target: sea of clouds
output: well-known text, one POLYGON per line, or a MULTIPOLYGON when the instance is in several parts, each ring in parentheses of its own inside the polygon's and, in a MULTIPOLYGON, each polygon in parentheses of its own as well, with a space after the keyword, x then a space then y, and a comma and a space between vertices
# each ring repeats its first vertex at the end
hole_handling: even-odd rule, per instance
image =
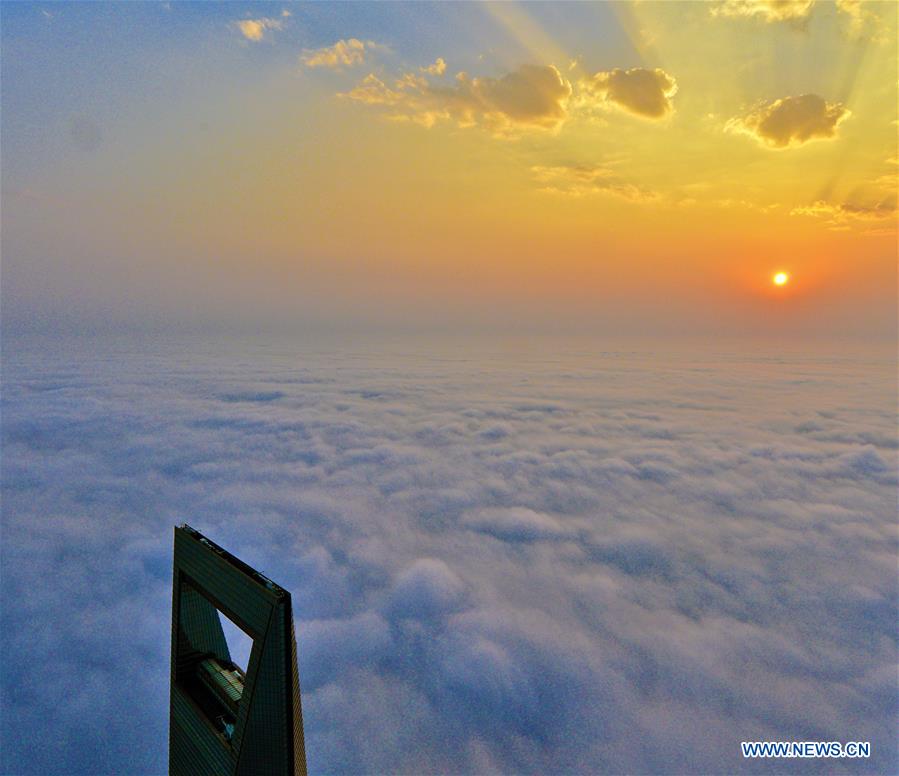
POLYGON ((186 521, 293 592, 308 762, 312 773, 570 773, 897 772, 896 378, 894 357, 848 348, 820 351, 707 347, 618 349, 582 343, 308 346, 238 342, 62 342, 8 337, 4 342, 2 408, 2 773, 162 774, 167 767, 172 525, 186 521), (870 761, 743 761, 740 740, 871 741, 870 761))

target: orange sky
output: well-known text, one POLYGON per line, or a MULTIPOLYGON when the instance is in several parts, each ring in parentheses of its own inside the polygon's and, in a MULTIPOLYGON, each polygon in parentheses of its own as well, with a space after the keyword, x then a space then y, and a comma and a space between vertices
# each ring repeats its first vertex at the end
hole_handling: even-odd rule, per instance
POLYGON ((645 334, 717 332, 892 336, 896 320, 896 9, 894 4, 733 1, 717 3, 529 4, 365 7, 247 6, 140 8, 61 6, 42 15, 40 6, 24 5, 6 14, 3 35, 4 311, 16 323, 65 318, 134 322, 389 326, 415 330, 464 328, 559 329, 645 334), (776 290, 770 278, 777 269, 790 272, 790 284, 776 290))

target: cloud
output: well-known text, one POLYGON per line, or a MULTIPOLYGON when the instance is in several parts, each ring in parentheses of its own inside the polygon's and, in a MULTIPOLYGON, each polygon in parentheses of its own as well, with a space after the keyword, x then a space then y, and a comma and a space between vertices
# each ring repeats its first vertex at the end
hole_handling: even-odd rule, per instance
MULTIPOLYGON (((343 349, 269 341, 224 347, 200 342, 63 342, 4 335, 2 411, 3 601, 0 623, 4 709, 0 772, 22 774, 165 773, 168 708, 172 525, 186 520, 293 592, 310 773, 738 773, 746 770, 740 740, 870 740, 873 757, 852 764, 863 773, 895 773, 896 469, 894 354, 844 349, 817 351, 583 349, 564 342, 522 358, 517 350, 443 349, 436 344, 343 349)), ((803 761, 806 772, 824 772, 834 763, 803 761)))
MULTIPOLYGON (((257 42, 262 41, 268 31, 279 30, 283 29, 285 15, 282 15, 282 19, 263 17, 256 19, 249 19, 239 20, 233 23, 246 40, 257 42)), ((290 16, 289 12, 286 12, 286 16, 290 16)))
POLYGON ((609 168, 598 166, 573 165, 571 166, 532 166, 531 171, 539 185, 539 190, 546 193, 577 197, 601 193, 607 193, 629 201, 654 201, 658 199, 658 194, 621 179, 619 175, 609 168))
POLYGON ((509 541, 532 541, 544 539, 555 539, 572 537, 575 533, 571 527, 566 527, 557 519, 549 515, 539 513, 527 508, 507 508, 503 509, 481 509, 465 513, 461 518, 461 524, 479 532, 509 541))
POLYGON ((829 103, 819 96, 812 93, 799 96, 783 98, 759 105, 745 116, 732 119, 726 124, 726 130, 750 135, 768 148, 781 149, 803 145, 811 140, 835 138, 840 124, 850 116, 851 112, 840 103, 829 103))
POLYGON ((790 213, 794 215, 816 215, 832 217, 837 216, 844 218, 873 219, 880 219, 892 216, 896 210, 895 202, 887 200, 871 205, 861 205, 846 203, 833 204, 820 200, 809 205, 795 208, 790 213))
POLYGON ((556 127, 566 117, 565 104, 571 93, 571 87, 554 66, 522 65, 519 69, 498 79, 487 78, 459 79, 459 95, 466 94, 468 98, 481 105, 485 114, 498 113, 514 122, 549 127, 556 127))
POLYGON ((626 70, 616 68, 607 72, 598 72, 579 83, 582 95, 588 100, 595 100, 613 103, 629 113, 646 118, 661 119, 672 113, 674 109, 671 99, 677 92, 677 84, 675 78, 660 69, 649 70, 642 68, 633 68, 626 70))
POLYGON ((720 3, 711 7, 710 11, 713 16, 742 17, 757 17, 767 22, 792 21, 804 20, 811 12, 816 0, 725 0, 720 3))
POLYGON ((347 67, 351 67, 363 64, 369 52, 385 49, 385 47, 372 41, 364 41, 354 38, 339 40, 331 46, 312 50, 306 50, 300 57, 301 61, 306 67, 315 68, 325 68, 338 70, 347 67))
POLYGON ((790 211, 791 215, 806 216, 820 219, 833 230, 845 231, 853 227, 864 227, 863 231, 868 234, 894 233, 896 226, 897 198, 897 178, 895 173, 896 157, 889 157, 883 160, 884 171, 882 175, 859 183, 840 200, 826 199, 817 199, 809 204, 795 207, 790 211))
POLYGON ((376 666, 379 662, 389 659, 391 650, 395 647, 388 622, 374 612, 366 612, 355 617, 326 620, 310 620, 304 624, 303 647, 306 653, 305 661, 313 668, 305 672, 302 678, 302 689, 304 693, 314 692, 332 682, 334 669, 354 670, 376 666))
POLYGON ((887 43, 891 38, 891 25, 871 8, 882 8, 882 4, 869 2, 865 3, 860 0, 836 0, 837 9, 845 15, 848 20, 848 33, 851 38, 867 38, 880 43, 887 43))
POLYGON ((388 107, 392 118, 414 121, 425 126, 432 126, 439 121, 453 121, 464 127, 480 125, 498 134, 507 134, 521 128, 556 129, 567 119, 567 103, 571 93, 571 84, 551 65, 523 65, 499 78, 471 77, 464 73, 459 73, 453 86, 434 86, 422 76, 407 73, 391 87, 373 74, 369 74, 360 84, 341 96, 366 104, 388 107))
POLYGON ((400 574, 388 601, 388 609, 393 617, 419 619, 429 619, 457 611, 465 605, 465 587, 461 579, 442 560, 431 558, 417 559, 408 569, 400 574))
POLYGON ((865 24, 867 15, 862 6, 861 0, 836 0, 836 7, 850 18, 850 28, 853 33, 859 33, 865 24))
POLYGON ((854 224, 886 222, 894 222, 897 209, 895 192, 882 198, 866 202, 849 201, 834 203, 823 200, 818 200, 808 205, 796 207, 790 211, 790 215, 805 216, 821 219, 834 230, 841 231, 848 229, 854 224))
MULTIPOLYGON (((816 4, 816 0, 725 0, 710 7, 711 16, 730 17, 758 18, 768 23, 787 22, 802 28, 806 25, 816 4)), ((882 22, 878 16, 866 8, 861 0, 836 0, 835 7, 848 21, 848 29, 849 35, 856 38, 865 35, 884 40, 888 39, 878 28, 882 22)))
POLYGON ((443 75, 446 70, 446 64, 444 60, 438 57, 433 63, 425 67, 419 68, 420 72, 431 75, 443 75))
POLYGON ((577 81, 574 85, 553 65, 524 65, 497 78, 471 76, 464 72, 457 73, 453 86, 432 83, 428 77, 445 74, 445 61, 438 59, 432 64, 400 75, 391 82, 371 72, 352 89, 339 96, 384 109, 389 119, 414 122, 429 128, 442 121, 451 121, 462 127, 482 126, 498 136, 515 137, 524 129, 558 130, 571 118, 590 117, 600 108, 611 104, 643 118, 661 119, 674 111, 671 99, 678 89, 675 79, 663 71, 638 68, 600 72, 589 78, 577 81))

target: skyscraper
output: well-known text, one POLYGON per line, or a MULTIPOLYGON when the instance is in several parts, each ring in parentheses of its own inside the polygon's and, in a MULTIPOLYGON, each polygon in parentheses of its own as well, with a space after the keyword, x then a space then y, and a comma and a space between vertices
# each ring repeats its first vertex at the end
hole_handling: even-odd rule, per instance
POLYGON ((295 638, 290 593, 185 524, 175 528, 174 542, 169 764, 171 776, 219 775, 278 776, 306 774, 306 768, 295 638), (253 642, 245 670, 232 658, 223 622, 230 631, 235 627, 253 642))

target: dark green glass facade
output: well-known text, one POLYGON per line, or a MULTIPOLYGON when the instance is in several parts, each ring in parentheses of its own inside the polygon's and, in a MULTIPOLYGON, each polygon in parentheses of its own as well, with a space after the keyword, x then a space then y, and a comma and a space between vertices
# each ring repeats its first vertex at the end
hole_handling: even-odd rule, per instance
POLYGON ((170 715, 169 768, 171 776, 282 776, 306 773, 297 655, 290 594, 187 525, 175 528, 174 551, 170 715), (224 614, 253 640, 246 673, 233 663, 218 612, 224 614))

